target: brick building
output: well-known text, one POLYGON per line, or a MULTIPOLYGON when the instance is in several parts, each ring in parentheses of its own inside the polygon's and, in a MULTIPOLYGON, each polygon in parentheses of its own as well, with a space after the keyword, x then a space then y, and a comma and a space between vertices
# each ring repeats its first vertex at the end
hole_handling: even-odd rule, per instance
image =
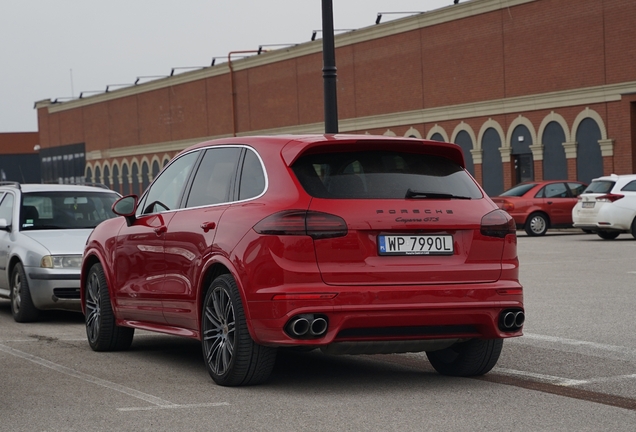
MULTIPOLYGON (((598 175, 636 173, 636 0, 470 0, 433 11, 336 35, 340 132, 422 137, 458 143, 464 150, 468 168, 491 196, 523 180, 564 178, 588 181, 598 175)), ((62 181, 85 178, 127 193, 141 191, 173 155, 190 144, 217 137, 262 134, 323 132, 322 42, 318 40, 245 58, 229 54, 229 62, 58 104, 49 100, 37 102, 43 180, 56 180, 63 171, 58 167, 65 159, 76 170, 62 181)))
POLYGON ((40 161, 38 153, 39 147, 39 134, 36 132, 16 132, 14 133, 0 133, 0 181, 15 181, 23 183, 40 183, 41 179, 40 172, 40 161))

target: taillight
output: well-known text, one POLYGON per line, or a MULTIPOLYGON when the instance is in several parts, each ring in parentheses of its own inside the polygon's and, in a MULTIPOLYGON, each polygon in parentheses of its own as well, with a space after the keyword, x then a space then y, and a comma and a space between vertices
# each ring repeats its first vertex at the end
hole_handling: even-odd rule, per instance
POLYGON ((256 224, 253 229, 259 234, 274 235, 307 235, 315 239, 319 239, 339 237, 347 235, 348 230, 346 223, 341 217, 327 213, 297 210, 290 210, 273 214, 265 218, 256 224))
POLYGON ((480 231, 482 235, 486 236, 504 238, 507 234, 512 234, 516 235, 516 225, 514 219, 505 211, 498 209, 487 214, 482 218, 480 231))
POLYGON ((513 203, 509 201, 504 201, 503 204, 502 209, 508 212, 514 210, 514 203, 513 203))
POLYGON ((624 195, 619 194, 615 194, 609 193, 611 194, 608 194, 596 197, 596 201, 605 202, 614 202, 624 197, 624 195))

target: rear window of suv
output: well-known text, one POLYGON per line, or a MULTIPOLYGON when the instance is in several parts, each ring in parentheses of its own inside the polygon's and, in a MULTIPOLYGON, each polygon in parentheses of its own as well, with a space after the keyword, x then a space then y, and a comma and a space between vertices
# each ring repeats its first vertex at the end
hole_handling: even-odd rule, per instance
POLYGON ((482 198, 482 192, 463 168, 451 160, 439 156, 391 151, 360 151, 358 152, 340 152, 304 155, 292 166, 293 171, 307 193, 314 197, 321 198, 374 199, 403 199, 410 193, 450 196, 475 199, 482 198))
POLYGON ((612 189, 615 184, 615 181, 602 180, 597 181, 592 181, 590 185, 585 189, 584 193, 609 193, 612 189))

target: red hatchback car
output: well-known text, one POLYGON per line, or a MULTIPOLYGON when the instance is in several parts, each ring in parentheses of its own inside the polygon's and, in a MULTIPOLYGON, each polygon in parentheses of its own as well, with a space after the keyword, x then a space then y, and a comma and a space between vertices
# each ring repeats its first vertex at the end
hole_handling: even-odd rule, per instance
POLYGON ((81 295, 89 344, 96 351, 123 350, 131 345, 135 328, 200 339, 208 371, 216 383, 229 386, 255 384, 267 379, 274 365, 277 347, 319 348, 329 354, 359 354, 425 352, 434 368, 442 374, 464 376, 486 374, 498 361, 504 338, 521 336, 524 317, 521 286, 518 280, 517 242, 514 222, 508 213, 498 209, 464 168, 462 149, 454 144, 404 138, 345 135, 254 137, 220 139, 193 146, 176 156, 139 199, 135 196, 123 197, 112 208, 120 217, 100 223, 88 240, 82 264, 81 295))
POLYGON ((514 219, 519 229, 524 229, 529 236, 542 236, 551 228, 563 228, 572 227, 572 208, 576 205, 579 195, 586 189, 587 185, 577 181, 559 180, 549 181, 523 182, 504 192, 500 195, 491 199, 501 208, 508 212, 514 219))

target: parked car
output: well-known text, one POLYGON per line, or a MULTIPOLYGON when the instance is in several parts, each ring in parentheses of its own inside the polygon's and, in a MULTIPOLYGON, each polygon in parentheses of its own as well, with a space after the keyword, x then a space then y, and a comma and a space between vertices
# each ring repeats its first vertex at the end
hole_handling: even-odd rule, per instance
POLYGON ((415 139, 348 135, 295 136, 227 138, 203 143, 183 151, 169 163, 139 199, 134 195, 121 198, 112 209, 122 217, 102 222, 89 237, 82 265, 82 306, 85 313, 88 342, 94 351, 126 350, 131 345, 135 328, 200 339, 208 372, 217 384, 231 386, 264 382, 273 368, 277 347, 320 348, 328 354, 364 354, 426 351, 432 366, 442 374, 465 376, 485 374, 496 364, 505 338, 521 336, 524 315, 513 219, 491 201, 465 169, 462 149, 454 144, 415 139))
POLYGON ((587 185, 578 181, 560 180, 523 182, 504 192, 500 195, 491 199, 501 208, 508 212, 514 219, 518 229, 524 229, 529 236, 542 236, 551 228, 563 228, 572 227, 572 209, 577 202, 577 198, 583 191, 587 185))
POLYGON ((631 233, 636 239, 636 175, 612 175, 595 178, 580 197, 572 212, 574 226, 597 233, 599 237, 608 240, 616 239, 621 233, 631 233))
POLYGON ((29 322, 37 319, 41 310, 59 309, 80 311, 80 265, 86 241, 93 228, 102 221, 115 216, 111 209, 119 195, 112 191, 97 187, 66 185, 21 184, 14 182, 3 182, 0 186, 0 297, 10 299, 13 317, 18 322, 29 322))

